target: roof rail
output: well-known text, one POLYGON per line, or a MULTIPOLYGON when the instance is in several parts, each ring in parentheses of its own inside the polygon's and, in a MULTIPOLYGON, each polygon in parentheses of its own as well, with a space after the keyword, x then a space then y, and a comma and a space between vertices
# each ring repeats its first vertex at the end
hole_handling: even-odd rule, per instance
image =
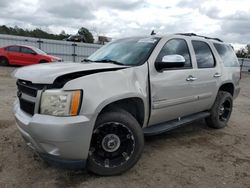
POLYGON ((202 37, 202 38, 216 40, 220 42, 224 42, 220 39, 218 38, 213 38, 200 35, 198 35, 194 33, 176 33, 176 35, 180 35, 189 36, 193 36, 202 37))

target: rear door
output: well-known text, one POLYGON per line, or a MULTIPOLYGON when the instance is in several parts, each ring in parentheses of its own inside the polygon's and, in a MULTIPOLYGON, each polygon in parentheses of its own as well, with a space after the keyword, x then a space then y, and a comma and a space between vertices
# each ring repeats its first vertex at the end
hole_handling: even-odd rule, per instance
POLYGON ((197 110, 202 111, 207 110, 211 108, 215 100, 219 86, 222 74, 221 72, 221 68, 220 64, 216 60, 213 50, 212 45, 205 40, 191 40, 191 42, 193 49, 192 49, 194 56, 194 62, 196 63, 196 67, 194 70, 193 74, 196 79, 196 80, 192 82, 192 87, 194 90, 198 98, 199 102, 197 108, 197 110))
POLYGON ((21 59, 20 48, 19 46, 10 46, 6 48, 5 48, 10 64, 20 64, 21 59))
POLYGON ((29 65, 38 63, 37 54, 35 51, 30 48, 26 47, 21 47, 22 59, 22 64, 25 65, 29 65))

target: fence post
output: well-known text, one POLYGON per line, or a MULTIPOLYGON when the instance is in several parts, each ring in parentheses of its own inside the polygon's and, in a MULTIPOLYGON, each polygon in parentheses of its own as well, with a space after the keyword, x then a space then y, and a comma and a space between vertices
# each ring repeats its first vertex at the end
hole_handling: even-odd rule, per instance
POLYGON ((38 48, 41 49, 41 43, 43 43, 42 39, 41 41, 40 39, 40 37, 37 42, 38 42, 38 48))
POLYGON ((77 44, 75 43, 72 44, 73 48, 73 55, 72 53, 73 58, 73 62, 77 61, 76 60, 76 56, 77 56, 76 52, 76 48, 77 44))
POLYGON ((244 58, 242 58, 241 61, 241 66, 240 70, 242 73, 242 71, 244 64, 244 58))

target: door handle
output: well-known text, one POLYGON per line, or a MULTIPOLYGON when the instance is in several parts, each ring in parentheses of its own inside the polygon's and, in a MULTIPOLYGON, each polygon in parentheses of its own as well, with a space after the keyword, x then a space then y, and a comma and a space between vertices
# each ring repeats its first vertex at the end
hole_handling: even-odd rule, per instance
POLYGON ((187 81, 193 81, 197 80, 197 78, 192 76, 193 75, 191 75, 187 77, 186 80, 187 81))
POLYGON ((214 76, 216 78, 223 76, 219 73, 215 73, 214 76))

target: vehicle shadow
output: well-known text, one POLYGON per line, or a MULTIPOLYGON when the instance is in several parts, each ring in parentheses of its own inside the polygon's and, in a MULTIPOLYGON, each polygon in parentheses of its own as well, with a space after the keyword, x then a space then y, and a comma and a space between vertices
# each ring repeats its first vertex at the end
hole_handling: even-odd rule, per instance
POLYGON ((11 67, 15 68, 22 67, 21 65, 10 65, 6 66, 4 65, 0 65, 0 67, 5 67, 6 68, 11 67))
MULTIPOLYGON (((157 146, 157 149, 161 149, 161 147, 164 147, 165 143, 170 140, 172 139, 176 140, 190 137, 190 141, 192 136, 205 134, 209 131, 211 131, 211 128, 207 127, 207 126, 204 120, 199 120, 174 130, 154 136, 149 136, 145 137, 145 150, 147 150, 153 147, 157 146)), ((58 173, 58 177, 56 179, 57 184, 58 182, 58 186, 77 186, 82 185, 83 182, 87 182, 101 177, 85 170, 81 170, 77 171, 73 170, 59 169, 61 173, 58 173)), ((182 146, 181 142, 173 143, 178 146, 178 145, 182 146)), ((56 167, 50 166, 54 169, 56 167)), ((148 151, 143 151, 146 152, 148 151)))
POLYGON ((193 122, 172 130, 158 135, 150 136, 145 136, 145 141, 150 144, 152 142, 161 140, 165 140, 174 138, 178 138, 195 135, 199 135, 199 134, 207 132, 209 130, 213 130, 207 126, 205 120, 198 120, 193 122))

